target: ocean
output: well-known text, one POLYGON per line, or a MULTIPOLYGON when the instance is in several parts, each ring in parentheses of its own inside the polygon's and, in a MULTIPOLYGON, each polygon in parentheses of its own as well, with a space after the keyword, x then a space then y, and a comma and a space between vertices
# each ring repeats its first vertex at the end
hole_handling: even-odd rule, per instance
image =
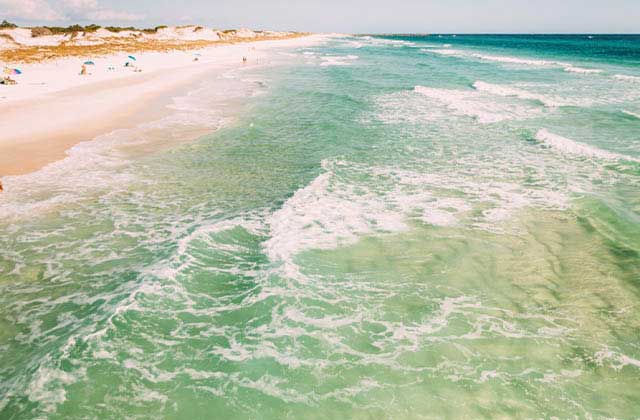
POLYGON ((0 419, 109 419, 456 418, 638 418, 640 409, 640 36, 580 35, 336 36, 316 45, 278 51, 262 63, 206 77, 184 96, 174 98, 169 113, 160 119, 77 144, 64 159, 33 174, 4 178, 6 192, 0 196, 0 419))

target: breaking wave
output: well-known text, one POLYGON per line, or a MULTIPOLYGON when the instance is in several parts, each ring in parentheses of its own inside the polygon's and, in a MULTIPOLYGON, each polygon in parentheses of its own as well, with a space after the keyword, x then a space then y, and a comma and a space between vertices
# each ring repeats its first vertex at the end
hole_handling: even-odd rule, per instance
POLYGON ((566 103, 561 100, 549 97, 545 95, 533 93, 515 87, 492 84, 480 81, 476 81, 473 85, 474 88, 479 91, 487 92, 494 95, 506 97, 516 97, 521 99, 538 101, 548 107, 557 107, 566 105, 566 103))
MULTIPOLYGON (((536 112, 535 108, 516 104, 496 101, 494 97, 486 97, 481 91, 445 89, 420 86, 415 86, 414 91, 424 96, 437 101, 445 105, 449 110, 458 115, 463 115, 475 118, 479 123, 484 124, 494 123, 514 119, 527 118, 536 112)), ((481 84, 480 87, 486 88, 487 86, 481 84)))
POLYGON ((546 129, 541 129, 535 134, 535 139, 544 144, 562 153, 570 155, 592 158, 597 158, 607 160, 623 160, 636 162, 640 162, 640 160, 632 157, 603 150, 596 147, 577 142, 550 132, 546 129))
POLYGON ((569 63, 559 61, 530 59, 507 56, 501 56, 476 53, 453 49, 426 49, 422 51, 448 56, 465 57, 477 58, 481 60, 508 64, 539 67, 561 67, 566 72, 584 74, 598 74, 603 72, 603 70, 590 68, 579 67, 569 63))
POLYGON ((322 62, 321 62, 320 66, 324 67, 333 66, 347 66, 351 65, 352 61, 357 60, 359 57, 355 55, 349 55, 345 56, 325 56, 321 57, 322 62))

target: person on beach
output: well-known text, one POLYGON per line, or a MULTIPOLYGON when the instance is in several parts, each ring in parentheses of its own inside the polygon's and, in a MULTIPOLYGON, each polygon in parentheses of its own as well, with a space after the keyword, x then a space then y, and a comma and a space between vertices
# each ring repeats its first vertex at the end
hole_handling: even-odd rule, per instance
POLYGON ((243 56, 243 63, 246 63, 247 61, 247 57, 245 56, 243 56))
POLYGON ((3 192, 4 191, 3 188, 2 180, 0 180, 0 192, 3 192))
POLYGON ((86 65, 83 64, 81 70, 80 75, 86 75, 88 74, 87 71, 86 65))

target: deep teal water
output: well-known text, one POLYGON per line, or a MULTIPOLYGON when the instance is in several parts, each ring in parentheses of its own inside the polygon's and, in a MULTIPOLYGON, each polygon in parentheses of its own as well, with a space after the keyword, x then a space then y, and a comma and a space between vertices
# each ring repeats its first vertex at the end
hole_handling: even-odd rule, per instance
POLYGON ((640 43, 637 36, 433 36, 423 37, 349 37, 273 54, 268 65, 211 75, 186 96, 177 99, 171 116, 130 130, 121 130, 75 147, 67 159, 28 176, 6 178, 0 204, 0 418, 636 418, 640 412, 640 196, 640 43), (195 140, 189 137, 204 128, 211 132, 195 140))

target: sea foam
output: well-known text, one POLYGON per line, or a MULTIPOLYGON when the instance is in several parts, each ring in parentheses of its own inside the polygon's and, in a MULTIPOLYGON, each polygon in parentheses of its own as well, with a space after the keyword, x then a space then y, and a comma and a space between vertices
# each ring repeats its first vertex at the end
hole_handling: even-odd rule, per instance
POLYGON ((444 49, 436 49, 422 50, 425 52, 430 52, 447 56, 470 57, 482 60, 508 64, 539 67, 562 67, 565 72, 584 74, 595 74, 602 73, 604 70, 574 66, 573 64, 559 61, 547 60, 531 59, 508 56, 501 56, 476 53, 453 49, 446 48, 444 49))
POLYGON ((553 61, 543 60, 538 60, 528 59, 506 56, 500 56, 488 55, 476 53, 472 53, 471 56, 482 60, 491 61, 510 64, 514 64, 536 66, 555 66, 560 65, 564 66, 568 64, 553 61))
POLYGON ((622 113, 623 113, 630 116, 634 117, 638 119, 640 119, 640 114, 638 113, 626 110, 623 110, 622 113))
POLYGON ((640 77, 638 76, 626 75, 618 74, 617 74, 613 76, 613 77, 618 80, 630 82, 635 82, 640 83, 640 77))
POLYGON ((484 95, 478 91, 470 91, 435 88, 420 86, 415 86, 414 91, 429 98, 436 100, 444 105, 453 112, 458 115, 464 115, 472 117, 482 124, 494 123, 512 119, 525 118, 535 112, 535 109, 510 103, 502 103, 484 95))
POLYGON ((449 56, 464 56, 465 54, 464 52, 460 50, 450 49, 444 48, 446 49, 432 49, 424 51, 426 52, 430 52, 442 55, 449 56))
POLYGON ((535 134, 535 139, 544 144, 562 153, 572 155, 591 158, 595 158, 607 160, 624 160, 636 162, 640 162, 640 160, 632 157, 603 150, 596 147, 577 142, 550 132, 546 129, 541 129, 535 134))
POLYGON ((480 81, 476 81, 473 86, 476 90, 486 92, 494 95, 506 97, 517 97, 521 99, 538 101, 548 107, 556 107, 566 105, 562 101, 543 95, 529 92, 521 89, 509 86, 492 84, 480 81))
POLYGON ((325 56, 321 58, 322 62, 320 66, 324 67, 333 66, 346 66, 350 65, 352 61, 357 60, 359 57, 355 55, 348 55, 346 56, 325 56))
POLYGON ((574 73, 589 74, 596 74, 601 73, 604 71, 600 69, 594 69, 578 67, 576 66, 570 65, 564 68, 565 73, 566 72, 574 73))
POLYGON ((530 206, 545 208, 565 209, 567 197, 559 192, 524 188, 516 183, 496 182, 483 182, 453 174, 424 173, 388 167, 360 167, 352 162, 332 161, 323 161, 323 172, 307 185, 299 189, 276 211, 266 219, 270 238, 263 243, 265 253, 272 262, 283 262, 288 274, 300 280, 300 272, 296 269, 295 256, 304 251, 314 249, 326 250, 354 244, 363 236, 402 232, 410 229, 411 221, 419 221, 425 224, 441 227, 462 226, 471 219, 476 228, 493 231, 500 231, 499 223, 509 218, 515 211, 530 206), (485 210, 478 214, 472 214, 478 204, 485 210))

